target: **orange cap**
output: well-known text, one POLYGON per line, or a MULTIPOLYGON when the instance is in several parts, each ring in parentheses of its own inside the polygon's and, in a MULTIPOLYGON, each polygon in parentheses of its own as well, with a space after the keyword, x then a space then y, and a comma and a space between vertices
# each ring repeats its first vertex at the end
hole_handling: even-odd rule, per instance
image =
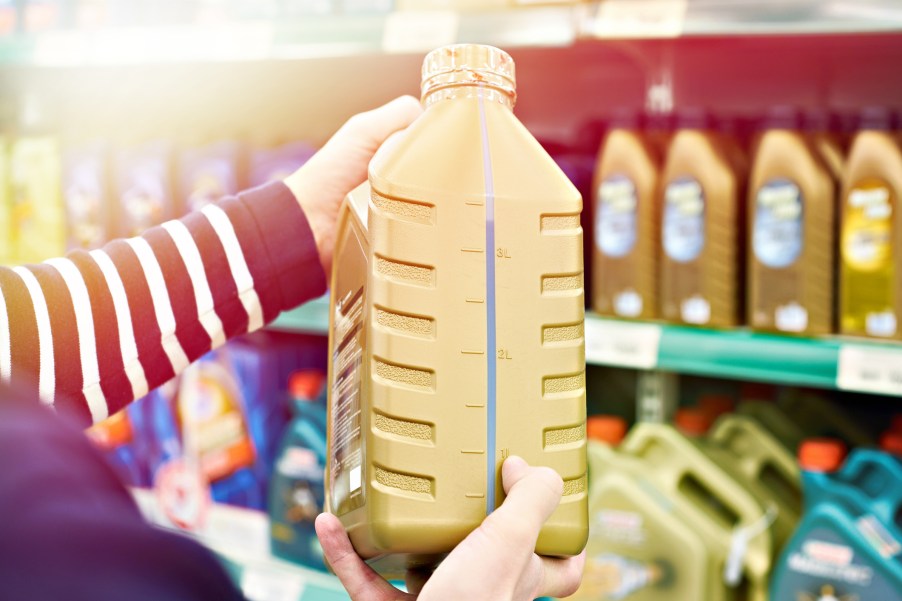
POLYGON ((587 432, 587 436, 591 439, 613 446, 618 445, 625 437, 627 430, 627 422, 622 418, 617 416, 607 415, 589 416, 586 424, 587 432))
POLYGON ((880 446, 881 450, 894 455, 902 456, 902 432, 889 430, 885 432, 880 439, 880 446))
POLYGON ((698 408, 711 414, 713 419, 730 412, 734 410, 735 401, 731 396, 722 394, 709 394, 703 396, 699 399, 697 404, 698 408))
POLYGON ((676 427, 684 434, 688 436, 701 436, 707 433, 713 422, 713 418, 712 414, 697 407, 686 407, 678 410, 675 416, 674 422, 676 427))
POLYGON ((804 470, 818 472, 832 472, 837 470, 843 463, 847 450, 845 444, 837 439, 825 438, 806 439, 799 447, 798 456, 800 467, 804 470))
POLYGON ((290 375, 288 383, 288 390, 293 399, 315 400, 320 393, 325 383, 325 374, 321 371, 313 369, 307 369, 294 372, 290 375))

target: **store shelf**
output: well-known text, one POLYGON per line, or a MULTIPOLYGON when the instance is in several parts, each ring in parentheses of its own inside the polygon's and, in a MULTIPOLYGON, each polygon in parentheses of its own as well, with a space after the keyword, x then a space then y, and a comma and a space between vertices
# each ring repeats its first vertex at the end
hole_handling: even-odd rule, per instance
POLYGON ((902 345, 836 337, 808 338, 753 332, 746 329, 720 330, 652 323, 630 322, 602 318, 591 314, 586 317, 586 363, 668 371, 678 373, 824 388, 836 388, 848 390, 902 396, 902 345))
POLYGON ((268 327, 275 330, 313 334, 327 334, 329 321, 329 298, 327 294, 292 310, 284 312, 272 323, 268 327))
POLYGON ((402 52, 420 53, 445 44, 460 42, 481 42, 508 48, 522 47, 565 46, 582 39, 635 39, 690 36, 879 33, 902 31, 902 4, 894 0, 777 0, 738 2, 734 0, 608 0, 584 3, 542 5, 526 1, 518 7, 460 12, 452 10, 397 11, 383 14, 316 14, 209 24, 130 26, 85 30, 61 30, 0 38, 0 64, 23 64, 35 66, 73 66, 208 61, 249 61, 269 59, 295 59, 402 52))
MULTIPOLYGON (((806 338, 753 332, 746 329, 719 330, 655 323, 636 322, 608 319, 589 313, 586 318, 586 359, 588 364, 669 371, 678 373, 826 388, 833 388, 902 396, 902 345, 836 337, 806 338)), ((285 331, 326 334, 328 327, 328 297, 323 297, 282 315, 271 327, 285 331)))
POLYGON ((745 330, 726 331, 658 324, 627 322, 589 316, 586 323, 587 363, 658 369, 680 373, 830 388, 835 387, 840 343, 834 340, 799 338, 750 332, 745 330))
POLYGON ((269 550, 269 521, 266 513, 214 503, 207 512, 202 528, 197 533, 176 529, 163 513, 153 491, 133 488, 132 493, 145 518, 152 523, 195 539, 209 548, 221 558, 227 570, 250 601, 346 601, 350 598, 334 576, 302 567, 272 556, 269 550))

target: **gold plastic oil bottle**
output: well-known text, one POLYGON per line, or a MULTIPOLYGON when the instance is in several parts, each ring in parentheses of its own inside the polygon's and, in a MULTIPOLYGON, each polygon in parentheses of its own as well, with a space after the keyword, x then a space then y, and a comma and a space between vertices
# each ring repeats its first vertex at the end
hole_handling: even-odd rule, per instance
POLYGON ((765 130, 758 143, 748 188, 748 250, 747 254, 748 294, 747 320, 752 328, 798 334, 819 335, 833 331, 834 224, 835 184, 828 167, 809 137, 803 132, 801 114, 791 107, 774 107, 765 121, 765 130))
POLYGON ((565 481, 562 501, 541 532, 535 549, 539 554, 562 556, 580 553, 587 539, 584 327, 581 196, 513 113, 515 81, 513 60, 503 51, 488 46, 459 45, 435 49, 424 60, 422 86, 423 116, 379 150, 369 166, 369 184, 354 191, 340 212, 331 288, 329 442, 326 488, 328 509, 342 520, 357 552, 385 574, 432 562, 455 546, 503 501, 499 467, 508 455, 518 454, 531 464, 553 467, 565 481))
POLYGON ((787 541, 796 527, 802 511, 801 475, 793 454, 773 435, 754 419, 745 415, 729 414, 718 418, 708 436, 705 443, 718 452, 711 455, 723 461, 738 478, 763 504, 774 509, 772 530, 775 549, 777 553, 787 541))
POLYGON ((902 212, 899 205, 902 191, 902 147, 892 127, 892 116, 887 110, 875 107, 864 111, 859 125, 860 131, 854 136, 843 177, 841 201, 840 260, 840 281, 839 304, 841 333, 902 340, 902 328, 898 323, 902 315, 902 243, 902 212))
POLYGON ((722 134, 714 129, 712 118, 701 110, 686 110, 677 116, 677 131, 671 142, 661 176, 661 222, 660 281, 661 317, 672 322, 723 327, 738 325, 741 313, 742 261, 742 245, 739 241, 743 216, 743 176, 740 165, 733 164, 733 153, 724 141, 722 134))
POLYGON ((704 549, 700 548, 689 527, 674 519, 669 510, 669 502, 640 480, 646 465, 639 459, 619 452, 618 447, 626 434, 627 426, 622 418, 605 415, 589 417, 587 423, 589 466, 589 524, 590 530, 585 567, 580 588, 570 599, 577 601, 599 601, 629 598, 641 601, 670 598, 705 598, 704 590, 699 587, 698 572, 704 570, 704 549), (675 578, 673 563, 666 552, 667 548, 680 549, 685 555, 687 547, 697 552, 686 563, 680 564, 680 579, 675 578))
POLYGON ((616 115, 599 152, 595 181, 595 221, 593 261, 593 307, 599 314, 630 318, 651 318, 656 316, 657 294, 657 252, 658 242, 655 198, 657 191, 659 169, 655 151, 640 133, 638 115, 624 112, 616 115))
MULTIPOLYGON (((635 596, 636 601, 661 601, 676 599, 715 601, 722 600, 765 600, 767 579, 772 560, 772 532, 764 526, 767 512, 752 492, 736 479, 724 462, 715 459, 701 439, 684 435, 668 424, 641 423, 634 426, 618 449, 618 453, 642 464, 635 485, 617 486, 632 497, 621 511, 638 513, 631 538, 625 540, 629 556, 655 566, 663 575, 635 596)), ((599 492, 593 483, 592 499, 603 499, 599 492)), ((611 502, 618 502, 619 496, 610 491, 611 502)))
POLYGON ((58 140, 49 136, 28 136, 16 140, 12 146, 10 159, 11 213, 15 251, 14 261, 21 263, 39 262, 64 253, 66 240, 65 217, 61 188, 60 148, 58 140))

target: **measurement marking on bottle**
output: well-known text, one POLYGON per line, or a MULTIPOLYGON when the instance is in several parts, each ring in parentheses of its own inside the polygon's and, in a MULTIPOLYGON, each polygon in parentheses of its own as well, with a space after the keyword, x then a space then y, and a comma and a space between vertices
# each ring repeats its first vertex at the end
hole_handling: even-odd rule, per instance
POLYGON ((486 404, 482 403, 468 403, 464 405, 466 406, 464 407, 471 408, 484 408, 486 404))
POLYGON ((497 350, 497 358, 503 360, 511 360, 512 358, 510 355, 510 350, 501 348, 497 350))
POLYGON ((462 354, 475 355, 484 355, 484 351, 480 350, 466 350, 462 349, 461 352, 462 354))
POLYGON ((468 303, 476 303, 481 304, 485 302, 485 299, 468 298, 464 300, 468 303))
POLYGON ((483 450, 465 449, 461 449, 461 453, 464 454, 477 454, 479 455, 484 454, 485 451, 483 450))
POLYGON ((484 252, 482 248, 478 248, 466 247, 461 249, 462 252, 473 253, 480 253, 484 252))
POLYGON ((484 493, 466 493, 465 496, 467 498, 481 499, 485 497, 484 493))
POLYGON ((496 257, 500 258, 509 259, 511 258, 510 252, 508 248, 499 247, 496 251, 496 257))
POLYGON ((465 203, 466 205, 475 206, 484 206, 484 202, 478 201, 466 201, 465 203))

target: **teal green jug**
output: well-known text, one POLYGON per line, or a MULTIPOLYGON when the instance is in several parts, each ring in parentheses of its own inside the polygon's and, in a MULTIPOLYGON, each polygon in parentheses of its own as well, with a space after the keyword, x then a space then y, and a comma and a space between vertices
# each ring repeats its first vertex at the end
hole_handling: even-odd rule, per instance
POLYGON ((867 449, 856 449, 843 464, 844 447, 834 440, 816 439, 804 443, 799 451, 806 507, 801 523, 787 545, 774 572, 771 588, 771 601, 902 601, 902 530, 899 523, 902 506, 902 461, 888 453, 867 449))

